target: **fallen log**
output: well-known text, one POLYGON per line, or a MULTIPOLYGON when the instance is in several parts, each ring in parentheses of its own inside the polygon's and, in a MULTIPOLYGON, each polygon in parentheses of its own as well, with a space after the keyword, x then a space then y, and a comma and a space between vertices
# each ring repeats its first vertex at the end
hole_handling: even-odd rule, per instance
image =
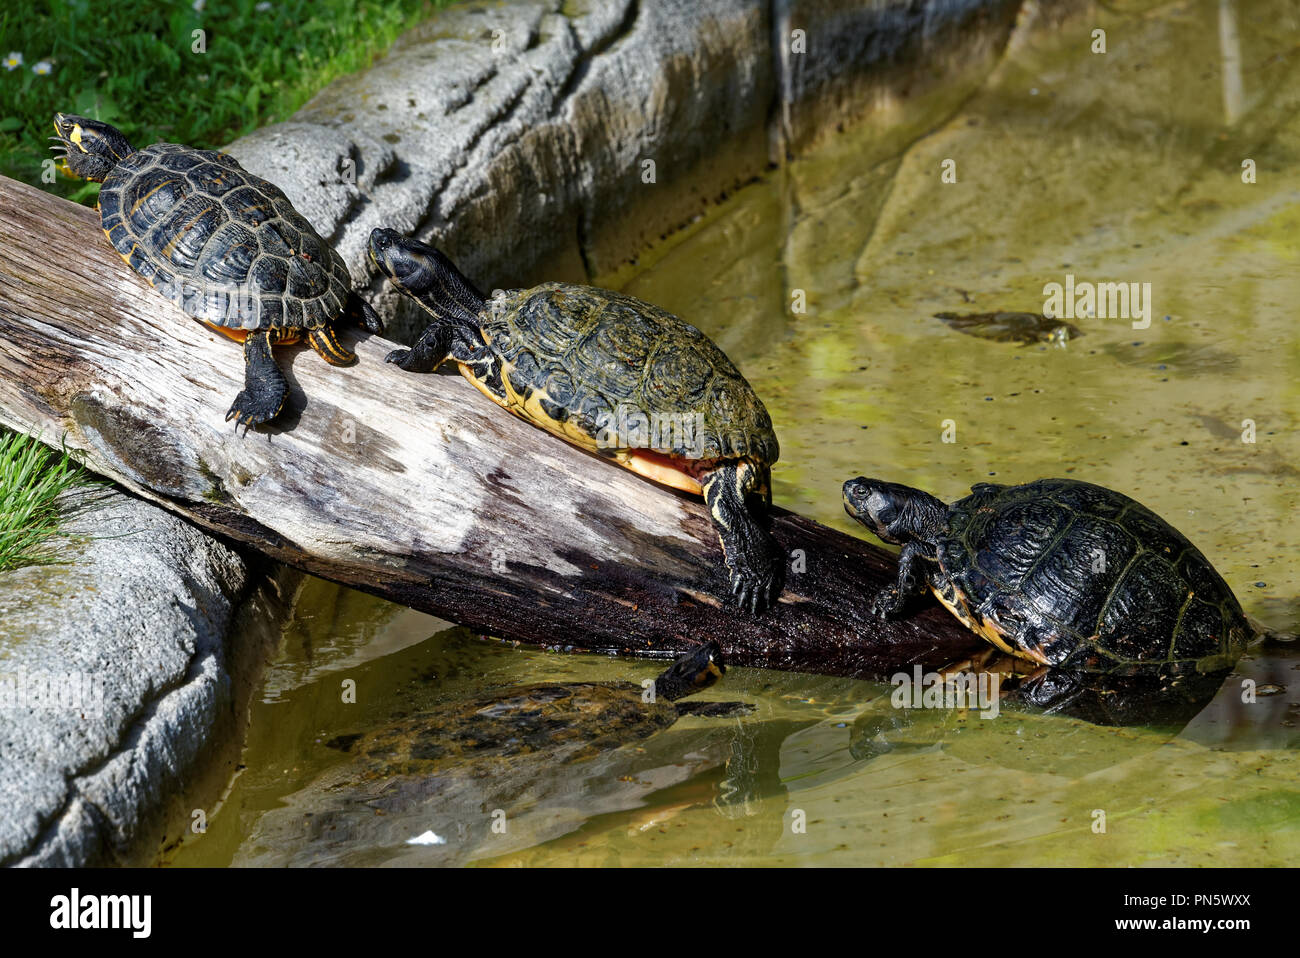
POLYGON ((881 676, 917 663, 937 667, 968 656, 983 645, 937 605, 899 624, 883 625, 868 616, 869 597, 894 578, 895 560, 883 550, 794 514, 778 511, 773 532, 789 554, 802 550, 801 571, 791 571, 781 603, 755 618, 721 601, 726 585, 719 544, 701 501, 654 485, 565 444, 497 409, 458 375, 410 375, 382 361, 393 343, 342 332, 360 360, 350 368, 332 368, 300 346, 277 352, 291 389, 284 413, 265 430, 240 436, 222 417, 242 383, 243 359, 237 346, 185 316, 128 268, 104 240, 96 213, 0 176, 0 421, 79 452, 90 469, 210 530, 306 571, 501 637, 546 645, 667 656, 709 637, 718 639, 731 663, 856 676, 881 676))

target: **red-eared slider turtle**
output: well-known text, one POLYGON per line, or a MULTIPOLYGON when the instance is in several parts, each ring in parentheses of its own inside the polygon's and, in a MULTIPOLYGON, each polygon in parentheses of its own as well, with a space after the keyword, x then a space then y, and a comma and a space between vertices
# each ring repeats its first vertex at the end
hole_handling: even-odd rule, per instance
POLYGON ((247 427, 270 421, 281 411, 288 387, 272 356, 272 345, 294 343, 304 336, 320 356, 332 365, 349 365, 356 357, 339 343, 332 326, 341 315, 372 332, 382 332, 380 317, 351 288, 350 276, 340 256, 323 240, 278 187, 246 172, 232 156, 163 142, 136 151, 119 131, 105 123, 73 115, 56 114, 54 125, 71 174, 103 184, 98 195, 102 226, 114 248, 136 271, 191 316, 244 344, 246 383, 225 417, 247 427))
POLYGON ((1227 669, 1243 651, 1251 631, 1233 592, 1202 554, 1179 532, 1140 503, 1104 487, 1070 479, 1046 479, 1018 486, 977 484, 971 495, 949 506, 925 492, 897 484, 861 477, 844 483, 845 510, 885 542, 902 545, 897 584, 876 597, 873 611, 882 616, 898 616, 909 596, 929 588, 960 620, 1003 651, 1048 666, 1114 673, 1211 673, 1227 669))
POLYGON ((376 229, 370 237, 370 255, 379 269, 433 318, 412 349, 394 350, 386 359, 409 371, 429 372, 450 358, 481 392, 516 415, 580 447, 610 459, 652 480, 705 497, 722 543, 733 592, 742 607, 757 612, 769 606, 779 594, 785 561, 766 526, 771 467, 780 452, 768 412, 745 379, 716 345, 699 330, 663 310, 629 296, 585 286, 549 282, 530 289, 499 292, 487 301, 440 251, 390 230, 376 229))

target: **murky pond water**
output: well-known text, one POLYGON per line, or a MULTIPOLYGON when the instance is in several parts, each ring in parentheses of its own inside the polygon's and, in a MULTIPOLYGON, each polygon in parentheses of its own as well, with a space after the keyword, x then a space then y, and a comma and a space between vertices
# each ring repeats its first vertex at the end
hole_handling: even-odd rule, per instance
MULTIPOLYGON (((1211 557, 1253 618, 1273 630, 1300 632, 1300 432, 1300 348, 1295 305, 1300 298, 1300 14, 1292 3, 1238 3, 1234 42, 1215 2, 1189 2, 1100 14, 1097 24, 1018 42, 996 73, 958 108, 883 105, 880 116, 750 187, 610 284, 675 311, 715 336, 766 400, 783 445, 774 492, 779 504, 857 533, 840 507, 840 482, 860 472, 909 483, 951 500, 990 476, 1007 483, 1065 474, 1125 491, 1167 517, 1211 557), (1043 310, 1045 283, 1139 283, 1151 315, 1071 317, 1081 334, 1062 345, 1001 343, 968 336, 933 315, 1043 310), (1092 26, 1107 30, 1107 52, 1090 52, 1092 26)), ((303 851, 301 823, 330 802, 319 776, 348 759, 325 741, 486 689, 537 681, 653 678, 655 663, 550 654, 493 642, 359 594, 311 580, 255 709, 243 769, 206 833, 169 856, 174 865, 350 860, 394 864, 1288 864, 1300 854, 1300 643, 1273 638, 1255 647, 1213 702, 1184 728, 1102 728, 1057 716, 892 709, 885 684, 734 668, 708 698, 746 700, 755 710, 744 718, 685 717, 662 733, 590 761, 545 766, 504 810, 504 829, 466 827, 493 814, 491 790, 469 793, 456 805, 430 803, 421 823, 446 845, 376 841, 356 817, 338 822, 358 835, 348 851, 303 851), (1268 693, 1243 702, 1244 679, 1268 693)))

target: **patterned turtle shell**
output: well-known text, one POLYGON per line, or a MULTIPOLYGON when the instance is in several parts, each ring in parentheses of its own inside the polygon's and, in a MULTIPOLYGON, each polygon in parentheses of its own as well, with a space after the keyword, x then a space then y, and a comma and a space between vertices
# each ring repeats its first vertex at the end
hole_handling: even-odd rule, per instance
POLYGON ((122 160, 104 180, 99 196, 103 230, 129 265, 191 316, 209 324, 246 330, 280 328, 320 329, 340 315, 352 287, 343 259, 323 240, 278 187, 247 172, 229 155, 161 142, 139 150, 122 160))
POLYGON ((988 484, 975 485, 970 496, 950 506, 948 532, 938 544, 939 573, 933 578, 936 594, 958 617, 1003 650, 1047 664, 1106 672, 1211 672, 1229 667, 1243 650, 1251 630, 1232 591, 1201 552, 1167 522, 1141 504, 1113 490, 1079 481, 1050 479, 1013 487, 988 484))
POLYGON ((632 433, 633 444, 673 457, 698 460, 747 459, 769 465, 778 459, 779 447, 768 412, 755 392, 725 354, 701 331, 664 310, 630 296, 590 287, 548 282, 530 289, 499 292, 492 297, 482 318, 482 331, 487 344, 502 357, 506 385, 523 401, 535 395, 543 413, 575 438, 602 439, 602 433, 632 433))

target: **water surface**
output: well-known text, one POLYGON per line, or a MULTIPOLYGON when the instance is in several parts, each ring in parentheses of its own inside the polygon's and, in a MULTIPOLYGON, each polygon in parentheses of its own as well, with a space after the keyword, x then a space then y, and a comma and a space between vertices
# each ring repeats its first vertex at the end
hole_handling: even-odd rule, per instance
MULTIPOLYGON (((601 279, 686 317, 717 339, 768 403, 783 447, 773 478, 777 503, 858 534, 840 507, 839 484, 860 472, 906 482, 953 500, 978 481, 1019 482, 1061 474, 1111 486, 1157 510, 1193 540, 1231 583, 1248 614, 1273 631, 1300 632, 1299 345, 1295 305, 1300 299, 1300 14, 1291 2, 1237 4, 1238 70, 1220 33, 1219 3, 1132 4, 1054 36, 1021 36, 994 75, 963 103, 884 103, 878 116, 742 191, 624 274, 601 279), (1042 310, 1045 283, 1075 281, 1151 284, 1151 325, 1135 330, 1132 318, 1072 317, 1083 334, 1062 346, 995 343, 960 334, 933 314, 1042 310), (1107 53, 1090 52, 1092 26, 1107 29, 1107 53), (1254 163, 1255 183, 1242 182, 1243 161, 1254 163), (941 181, 947 159, 957 182, 941 181)), ((595 763, 553 767, 529 799, 506 811, 511 827, 460 845, 367 847, 368 863, 595 864, 1288 864, 1300 855, 1300 649, 1284 637, 1256 646, 1210 705, 1184 728, 1100 728, 1076 720, 1006 711, 991 720, 963 710, 893 710, 885 684, 734 668, 712 698, 743 699, 756 707, 746 719, 686 718, 665 732, 595 763), (1272 693, 1243 702, 1243 680, 1272 693)), ((656 664, 511 647, 356 593, 312 580, 253 714, 245 765, 206 834, 172 854, 174 864, 288 861, 298 854, 266 822, 312 809, 320 774, 347 760, 325 740, 486 689, 527 682, 653 678, 656 664), (356 704, 344 702, 345 681, 355 682, 356 704)), ((429 806, 427 828, 444 837, 491 808, 429 806)))

